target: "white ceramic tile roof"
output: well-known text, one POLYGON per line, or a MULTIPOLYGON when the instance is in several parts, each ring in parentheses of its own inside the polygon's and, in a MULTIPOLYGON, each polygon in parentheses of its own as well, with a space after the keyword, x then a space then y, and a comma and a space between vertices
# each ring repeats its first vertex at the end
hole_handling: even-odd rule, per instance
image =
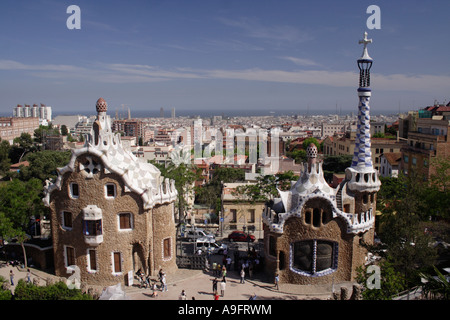
MULTIPOLYGON (((63 175, 67 172, 71 172, 75 171, 75 167, 76 159, 82 155, 93 155, 101 159, 105 168, 105 173, 115 173, 121 176, 125 185, 125 190, 137 193, 142 197, 145 209, 152 208, 155 204, 159 204, 171 202, 175 200, 177 196, 177 191, 173 180, 165 179, 154 165, 140 161, 129 151, 123 148, 120 138, 120 134, 115 134, 111 132, 111 127, 110 118, 104 112, 99 114, 97 121, 100 127, 98 140, 94 138, 94 128, 86 140, 84 147, 77 149, 72 149, 72 156, 70 161, 64 168, 58 168, 58 176, 55 182, 47 181, 44 191, 45 196, 43 200, 48 207, 50 203, 50 194, 57 189, 61 189, 63 175)), ((89 165, 80 164, 80 169, 82 170, 89 167, 89 165)), ((92 176, 92 170, 88 171, 87 178, 92 176)))

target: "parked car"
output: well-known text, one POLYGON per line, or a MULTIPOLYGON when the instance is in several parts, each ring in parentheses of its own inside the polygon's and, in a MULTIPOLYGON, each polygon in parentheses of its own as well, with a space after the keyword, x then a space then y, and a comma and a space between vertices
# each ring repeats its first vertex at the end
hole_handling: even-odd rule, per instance
POLYGON ((217 242, 216 242, 214 238, 208 237, 204 237, 196 240, 196 246, 198 251, 199 248, 203 252, 208 252, 212 254, 222 254, 225 249, 227 249, 227 245, 217 242))
POLYGON ((206 232, 202 229, 187 229, 185 233, 185 238, 186 238, 190 241, 196 241, 196 239, 203 238, 210 238, 215 239, 215 236, 206 232))
POLYGON ((255 236, 247 234, 241 231, 234 231, 228 235, 228 239, 231 243, 233 241, 240 242, 254 242, 255 240, 255 236))

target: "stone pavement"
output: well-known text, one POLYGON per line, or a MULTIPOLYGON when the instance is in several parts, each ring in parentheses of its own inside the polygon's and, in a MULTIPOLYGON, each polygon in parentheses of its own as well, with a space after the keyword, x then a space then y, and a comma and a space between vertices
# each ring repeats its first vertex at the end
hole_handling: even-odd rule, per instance
MULTIPOLYGON (((252 295, 256 294, 258 300, 309 300, 313 299, 326 300, 331 298, 332 294, 332 285, 313 286, 286 284, 280 284, 278 291, 270 281, 255 276, 253 279, 245 279, 245 283, 241 284, 237 271, 229 271, 226 279, 226 285, 224 297, 220 296, 219 300, 248 300, 252 295)), ((181 291, 185 290, 187 296, 187 300, 213 300, 212 281, 215 277, 211 272, 205 272, 201 270, 179 269, 176 274, 167 276, 168 291, 165 292, 157 291, 157 297, 152 297, 153 290, 149 288, 125 287, 124 289, 128 297, 133 300, 178 300, 180 296, 181 291)), ((341 287, 345 286, 351 291, 353 283, 347 282, 335 285, 335 291, 339 292, 341 287)), ((220 295, 220 280, 218 286, 218 292, 220 295)))
MULTIPOLYGON (((240 278, 237 271, 229 271, 227 277, 225 292, 224 297, 220 296, 219 300, 248 300, 250 296, 256 294, 258 300, 308 300, 315 299, 326 300, 331 298, 332 294, 332 285, 311 286, 305 285, 280 284, 278 290, 275 288, 273 283, 267 279, 261 278, 262 274, 256 274, 254 278, 250 279, 246 278, 244 284, 240 284, 240 278)), ((185 290, 188 300, 194 298, 197 300, 213 300, 212 281, 215 277, 212 273, 200 270, 182 269, 178 269, 177 273, 167 275, 168 292, 157 291, 157 297, 152 297, 153 290, 149 288, 139 288, 136 279, 133 286, 122 286, 122 288, 131 300, 178 300, 182 290, 185 290)), ((14 280, 15 285, 10 288, 13 293, 19 279, 26 279, 26 270, 19 267, 6 266, 5 261, 0 261, 0 276, 3 276, 9 284, 9 273, 12 268, 15 275, 14 280)), ((45 285, 48 278, 54 281, 60 280, 60 277, 47 273, 37 269, 31 268, 32 280, 38 277, 41 285, 45 285)), ((347 287, 351 293, 353 283, 349 282, 334 284, 334 292, 339 292, 341 287, 347 287)), ((218 286, 218 291, 220 295, 220 280, 218 286)), ((102 288, 95 288, 100 292, 102 288)))

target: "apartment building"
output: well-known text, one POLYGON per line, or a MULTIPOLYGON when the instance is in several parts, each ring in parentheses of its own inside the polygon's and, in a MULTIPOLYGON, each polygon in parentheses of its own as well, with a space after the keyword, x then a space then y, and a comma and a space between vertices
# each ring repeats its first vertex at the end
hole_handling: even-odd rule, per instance
POLYGON ((113 132, 119 132, 125 136, 137 137, 139 139, 141 136, 143 139, 144 133, 144 124, 142 120, 136 119, 121 119, 119 120, 117 119, 113 121, 112 128, 113 132))
POLYGON ((18 137, 23 133, 27 133, 33 136, 36 129, 39 128, 39 118, 35 117, 23 117, 19 118, 15 117, 0 117, 0 136, 1 140, 5 140, 12 144, 14 139, 18 137))
POLYGON ((448 159, 450 156, 450 143, 448 138, 449 126, 449 121, 447 116, 431 115, 426 115, 428 118, 418 118, 416 124, 416 130, 408 132, 407 144, 401 150, 402 154, 401 165, 401 169, 404 174, 408 175, 413 170, 422 175, 424 180, 428 179, 434 172, 433 160, 437 158, 448 159))

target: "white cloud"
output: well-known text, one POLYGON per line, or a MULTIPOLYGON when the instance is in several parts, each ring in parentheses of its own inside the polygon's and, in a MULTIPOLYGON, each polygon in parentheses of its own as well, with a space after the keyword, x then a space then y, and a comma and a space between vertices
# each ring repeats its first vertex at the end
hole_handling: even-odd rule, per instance
POLYGON ((266 40, 274 41, 278 43, 282 42, 287 43, 301 43, 314 39, 311 35, 292 26, 286 25, 281 25, 269 26, 263 24, 256 19, 246 18, 242 18, 235 20, 224 18, 218 18, 217 20, 225 25, 241 29, 243 31, 243 35, 248 37, 266 40))
POLYGON ((297 65, 302 66, 320 66, 314 61, 309 59, 292 57, 279 57, 282 59, 290 61, 297 65))
POLYGON ((18 62, 11 60, 0 60, 0 70, 39 70, 58 71, 65 72, 85 70, 86 69, 70 65, 56 65, 52 64, 48 65, 28 65, 18 62))
MULTIPOLYGON (((217 69, 206 69, 178 68, 166 69, 148 65, 130 64, 107 64, 95 63, 90 67, 81 67, 70 65, 45 64, 41 65, 30 65, 11 60, 0 60, 0 70, 16 70, 25 72, 34 77, 58 79, 62 81, 73 79, 79 79, 103 83, 138 83, 157 82, 174 80, 221 79, 301 84, 336 87, 356 87, 358 83, 358 76, 357 72, 318 70, 298 70, 292 71, 259 69, 261 68, 231 70, 217 69)), ((422 74, 413 75, 399 74, 384 75, 380 74, 372 74, 372 88, 376 90, 397 91, 410 91, 434 93, 447 93, 450 76, 422 74)), ((314 61, 302 58, 298 63, 313 65, 314 61)))

